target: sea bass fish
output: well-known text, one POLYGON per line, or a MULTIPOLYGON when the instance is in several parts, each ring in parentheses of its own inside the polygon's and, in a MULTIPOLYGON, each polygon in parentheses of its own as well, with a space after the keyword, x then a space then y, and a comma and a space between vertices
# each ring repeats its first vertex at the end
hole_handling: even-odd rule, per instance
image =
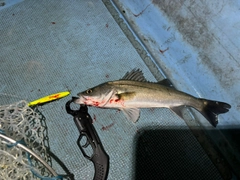
POLYGON ((228 112, 231 107, 229 104, 222 102, 209 100, 205 99, 197 98, 189 94, 174 89, 169 80, 166 79, 162 81, 156 83, 152 82, 148 82, 145 78, 141 70, 135 69, 130 72, 128 72, 124 75, 122 79, 114 81, 110 81, 99 85, 77 94, 79 98, 76 98, 74 102, 78 104, 83 104, 103 108, 113 108, 121 110, 125 114, 127 118, 135 122, 139 119, 140 113, 139 108, 169 108, 178 115, 183 118, 181 111, 182 107, 192 107, 198 111, 215 127, 218 123, 218 114, 224 113, 228 112))

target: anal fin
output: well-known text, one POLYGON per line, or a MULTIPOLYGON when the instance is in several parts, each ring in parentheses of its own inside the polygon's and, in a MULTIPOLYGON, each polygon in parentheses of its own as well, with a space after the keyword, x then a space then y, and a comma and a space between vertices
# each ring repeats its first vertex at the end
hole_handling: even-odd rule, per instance
POLYGON ((170 107, 171 110, 176 114, 183 119, 182 109, 186 106, 176 106, 174 107, 170 107))
POLYGON ((127 118, 128 119, 135 123, 136 123, 139 118, 140 114, 140 110, 137 108, 121 108, 120 110, 124 113, 127 118))

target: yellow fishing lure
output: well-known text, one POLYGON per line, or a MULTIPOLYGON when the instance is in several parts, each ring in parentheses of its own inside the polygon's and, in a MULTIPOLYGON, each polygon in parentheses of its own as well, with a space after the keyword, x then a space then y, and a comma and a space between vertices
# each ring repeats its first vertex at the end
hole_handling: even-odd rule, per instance
POLYGON ((48 102, 62 98, 67 96, 71 93, 68 91, 63 91, 65 92, 60 92, 46 96, 39 99, 35 100, 31 102, 29 102, 28 106, 40 105, 48 102))

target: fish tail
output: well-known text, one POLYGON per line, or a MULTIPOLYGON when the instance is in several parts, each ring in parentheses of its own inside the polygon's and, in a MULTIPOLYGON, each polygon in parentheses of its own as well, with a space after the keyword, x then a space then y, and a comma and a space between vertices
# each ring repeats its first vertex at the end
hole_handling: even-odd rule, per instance
POLYGON ((218 122, 218 115, 224 113, 228 112, 231 107, 230 105, 224 102, 213 101, 211 100, 201 99, 203 102, 203 107, 199 110, 208 121, 215 127, 217 126, 218 122))

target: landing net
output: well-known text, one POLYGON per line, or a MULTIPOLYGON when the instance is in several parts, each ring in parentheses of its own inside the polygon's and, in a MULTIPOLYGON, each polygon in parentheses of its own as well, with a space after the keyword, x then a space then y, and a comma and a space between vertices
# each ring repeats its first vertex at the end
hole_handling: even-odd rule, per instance
MULTIPOLYGON (((0 133, 20 143, 25 145, 34 152, 46 162, 51 166, 51 159, 47 152, 48 145, 47 130, 44 116, 39 112, 29 107, 27 102, 22 100, 13 104, 9 105, 0 106, 0 133)), ((23 180, 36 179, 41 179, 37 175, 48 177, 53 175, 46 169, 44 165, 31 155, 17 146, 7 141, 0 137, 0 180, 11 179, 19 179, 23 180)))

